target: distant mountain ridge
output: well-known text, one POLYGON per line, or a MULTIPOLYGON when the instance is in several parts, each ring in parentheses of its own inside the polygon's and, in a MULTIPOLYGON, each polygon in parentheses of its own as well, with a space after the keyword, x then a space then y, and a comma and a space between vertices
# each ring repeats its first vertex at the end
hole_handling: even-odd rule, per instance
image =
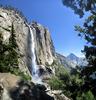
POLYGON ((66 59, 68 58, 58 53, 56 53, 57 58, 60 64, 64 66, 66 70, 67 69, 69 71, 77 66, 76 65, 76 64, 70 60, 68 59, 66 59))
POLYGON ((77 57, 75 54, 71 53, 67 56, 67 59, 71 60, 73 62, 77 65, 80 66, 86 66, 87 64, 87 62, 85 58, 83 57, 77 57))
POLYGON ((60 64, 64 66, 66 70, 67 69, 69 71, 74 68, 76 68, 76 66, 81 66, 79 67, 83 66, 82 67, 88 64, 87 63, 87 62, 85 58, 83 57, 78 57, 74 54, 72 53, 67 56, 67 57, 58 53, 56 53, 57 58, 60 64))
POLYGON ((75 54, 71 53, 67 56, 67 60, 68 59, 72 61, 77 64, 78 64, 79 56, 78 58, 75 54))

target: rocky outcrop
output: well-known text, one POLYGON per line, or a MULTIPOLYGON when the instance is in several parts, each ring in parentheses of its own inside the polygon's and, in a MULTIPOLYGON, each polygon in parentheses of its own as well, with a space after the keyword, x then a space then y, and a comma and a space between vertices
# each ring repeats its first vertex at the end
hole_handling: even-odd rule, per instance
POLYGON ((53 90, 47 90, 47 88, 43 85, 37 84, 36 86, 34 83, 27 81, 27 82, 23 80, 20 80, 22 79, 18 76, 12 75, 14 74, 6 73, 0 73, 0 100, 71 100, 67 98, 62 92, 63 91, 57 90, 51 91, 53 90))
POLYGON ((29 73, 27 66, 26 59, 26 53, 28 48, 27 47, 27 42, 26 42, 28 35, 28 28, 26 24, 25 25, 25 20, 19 15, 21 14, 19 14, 14 10, 2 8, 0 8, 0 34, 2 34, 3 39, 3 43, 7 44, 9 43, 9 39, 11 34, 11 27, 13 22, 14 28, 14 32, 15 30, 14 34, 16 35, 16 40, 18 47, 18 51, 17 49, 19 56, 19 60, 18 58, 19 64, 19 66, 18 64, 20 70, 26 73, 29 73))
POLYGON ((12 75, 14 74, 6 73, 0 73, 0 100, 12 100, 11 96, 10 95, 10 90, 14 88, 18 87, 18 83, 20 82, 21 78, 18 76, 12 75))
POLYGON ((55 98, 55 100, 71 100, 65 96, 61 90, 52 90, 54 91, 50 90, 48 93, 49 95, 55 98))
POLYGON ((46 91, 46 87, 43 85, 38 85, 40 84, 36 85, 31 82, 28 82, 21 80, 19 76, 16 76, 12 74, 6 73, 0 73, 0 100, 54 100, 54 98, 47 94, 46 91))
POLYGON ((35 30, 34 34, 35 38, 36 52, 37 64, 42 65, 47 65, 45 64, 51 65, 52 64, 54 59, 55 59, 55 49, 53 45, 52 39, 51 38, 50 33, 48 29, 42 26, 42 25, 35 22, 33 22, 32 25, 33 26, 35 30))

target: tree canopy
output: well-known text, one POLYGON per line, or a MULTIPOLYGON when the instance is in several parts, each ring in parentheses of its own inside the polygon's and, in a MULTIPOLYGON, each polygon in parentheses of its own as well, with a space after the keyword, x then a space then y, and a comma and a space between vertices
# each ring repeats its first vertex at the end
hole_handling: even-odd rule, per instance
POLYGON ((63 4, 67 7, 70 7, 73 11, 74 9, 75 14, 77 14, 81 17, 83 17, 83 16, 86 12, 90 12, 90 14, 86 20, 84 22, 82 27, 80 26, 75 26, 75 31, 78 31, 78 34, 79 36, 84 38, 87 42, 87 44, 85 44, 83 52, 84 53, 86 58, 88 62, 88 65, 83 68, 81 72, 81 76, 84 77, 85 82, 84 83, 82 86, 80 86, 85 92, 92 91, 92 92, 94 95, 95 97, 96 95, 96 0, 63 0, 63 4))
POLYGON ((92 13, 96 13, 96 0, 63 0, 63 4, 68 7, 69 7, 73 10, 74 10, 75 13, 79 15, 81 16, 79 17, 83 17, 84 13, 88 11, 92 13))

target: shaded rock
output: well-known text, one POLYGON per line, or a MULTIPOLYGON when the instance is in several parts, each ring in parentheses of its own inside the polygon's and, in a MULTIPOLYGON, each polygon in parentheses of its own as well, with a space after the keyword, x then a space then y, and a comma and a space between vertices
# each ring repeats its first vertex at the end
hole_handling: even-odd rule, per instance
POLYGON ((43 76, 45 74, 53 74, 52 69, 49 67, 42 65, 37 65, 39 69, 39 73, 40 75, 38 76, 43 76))
POLYGON ((3 91, 4 91, 3 86, 4 85, 0 84, 0 100, 2 99, 3 91))
POLYGON ((54 98, 47 94, 45 90, 46 89, 45 86, 41 85, 37 84, 39 85, 35 85, 29 82, 30 83, 26 83, 22 82, 24 83, 18 83, 21 84, 20 87, 19 87, 13 91, 9 92, 11 93, 11 97, 14 98, 11 100, 54 100, 54 98))
POLYGON ((37 84, 36 86, 34 83, 26 81, 21 80, 20 77, 16 76, 12 74, 6 73, 0 73, 0 76, 3 76, 1 77, 0 78, 0 100, 54 100, 54 98, 47 94, 46 91, 46 87, 43 85, 37 84))
POLYGON ((50 92, 49 90, 47 94, 51 95, 50 96, 54 97, 55 100, 71 100, 65 96, 62 92, 61 90, 50 90, 50 92))
POLYGON ((11 96, 10 95, 10 91, 9 93, 10 89, 11 89, 15 87, 18 87, 18 82, 22 79, 18 76, 16 76, 12 74, 8 73, 0 73, 0 100, 12 100, 11 96))

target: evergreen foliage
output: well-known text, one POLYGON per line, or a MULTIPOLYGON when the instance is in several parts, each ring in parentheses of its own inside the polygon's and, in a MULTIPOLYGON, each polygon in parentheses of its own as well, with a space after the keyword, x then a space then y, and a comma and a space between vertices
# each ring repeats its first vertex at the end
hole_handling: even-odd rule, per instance
POLYGON ((83 24, 82 28, 81 26, 75 26, 75 30, 79 32, 79 34, 78 35, 83 38, 87 41, 87 44, 85 46, 83 51, 82 51, 85 55, 86 58, 88 62, 88 65, 83 68, 80 74, 81 78, 84 79, 84 83, 80 86, 78 94, 79 94, 80 98, 78 97, 77 97, 78 99, 76 100, 95 100, 94 97, 96 97, 96 0, 63 0, 63 4, 66 6, 71 8, 76 14, 80 15, 80 17, 84 17, 83 16, 87 11, 91 13, 90 14, 83 24), (94 75, 94 77, 90 77, 92 76, 93 73, 94 75), (79 92, 82 94, 81 96, 79 93, 79 92))
POLYGON ((81 96, 80 93, 76 99, 77 100, 95 100, 94 96, 91 91, 89 91, 85 93, 84 94, 83 92, 81 96))
POLYGON ((59 66, 56 70, 56 76, 53 76, 49 81, 49 85, 50 85, 52 89, 57 90, 62 90, 62 91, 64 94, 65 95, 69 97, 69 98, 73 98, 73 100, 75 100, 78 93, 79 90, 81 93, 82 93, 80 89, 82 88, 80 87, 83 83, 83 79, 80 78, 80 74, 78 72, 76 73, 75 71, 75 74, 71 74, 68 72, 67 71, 63 66, 59 66))
POLYGON ((82 16, 86 13, 84 12, 88 12, 88 11, 92 13, 92 14, 96 13, 96 0, 62 0, 63 4, 68 7, 70 7, 73 11, 74 9, 75 14, 77 14, 81 17, 84 17, 82 16))
POLYGON ((0 35, 0 72, 9 72, 13 74, 21 76, 24 80, 30 80, 31 78, 29 75, 25 74, 19 70, 18 65, 19 54, 18 53, 18 46, 16 42, 16 38, 15 33, 14 25, 13 22, 11 28, 10 33, 11 35, 9 39, 9 44, 7 44, 3 43, 3 41, 2 32, 0 35))
POLYGON ((62 81, 57 78, 59 77, 54 76, 48 81, 50 82, 48 82, 51 88, 51 89, 56 90, 60 90, 61 89, 63 85, 62 81))
POLYGON ((11 71, 12 68, 17 67, 18 67, 18 56, 19 58, 17 51, 16 51, 18 47, 16 41, 15 36, 14 32, 15 34, 13 23, 12 24, 10 35, 11 34, 9 41, 9 44, 4 44, 2 40, 2 34, 0 38, 1 38, 0 41, 1 39, 0 44, 0 45, 2 49, 0 49, 0 71, 2 72, 6 72, 11 71))

